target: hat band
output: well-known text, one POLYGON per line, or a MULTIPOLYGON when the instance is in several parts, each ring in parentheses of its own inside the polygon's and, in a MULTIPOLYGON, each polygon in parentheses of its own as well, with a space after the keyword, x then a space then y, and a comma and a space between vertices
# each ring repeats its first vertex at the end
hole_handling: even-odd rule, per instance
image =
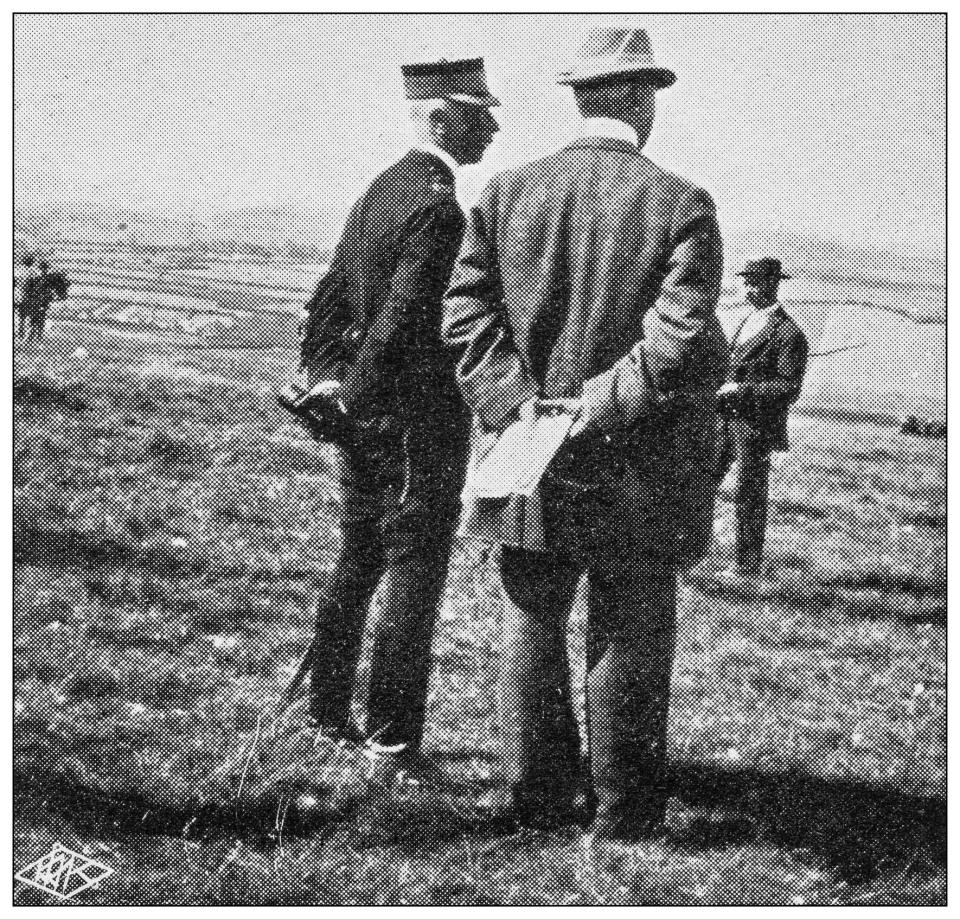
POLYGON ((609 55, 592 55, 583 57, 576 65, 576 69, 588 69, 603 67, 637 66, 644 67, 656 67, 652 54, 624 54, 612 59, 609 55))

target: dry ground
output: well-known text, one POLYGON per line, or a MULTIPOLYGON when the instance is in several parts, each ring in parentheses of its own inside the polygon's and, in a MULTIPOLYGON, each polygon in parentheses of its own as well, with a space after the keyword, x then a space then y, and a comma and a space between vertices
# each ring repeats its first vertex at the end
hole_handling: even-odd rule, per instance
MULTIPOLYGON (((15 863, 18 868, 60 842, 108 863, 118 873, 80 898, 86 903, 942 903, 945 899, 945 444, 903 437, 890 428, 800 416, 793 425, 795 446, 774 473, 770 547, 772 593, 760 601, 715 588, 711 575, 729 556, 730 506, 721 500, 715 551, 683 584, 670 727, 673 800, 668 837, 642 846, 592 847, 578 831, 501 835, 472 828, 462 808, 489 793, 497 749, 496 671, 499 645, 498 602, 491 564, 476 545, 457 547, 436 642, 427 745, 461 796, 398 792, 361 804, 342 819, 321 821, 298 815, 295 786, 269 789, 262 756, 247 755, 265 731, 264 713, 289 678, 307 643, 313 578, 330 562, 337 538, 326 456, 275 410, 270 392, 293 370, 292 350, 206 351, 156 337, 127 338, 63 322, 43 346, 18 353, 15 374, 15 863)), ((44 902, 44 894, 19 887, 16 902, 44 902)), ((571 643, 578 648, 583 625, 575 614, 571 643)))

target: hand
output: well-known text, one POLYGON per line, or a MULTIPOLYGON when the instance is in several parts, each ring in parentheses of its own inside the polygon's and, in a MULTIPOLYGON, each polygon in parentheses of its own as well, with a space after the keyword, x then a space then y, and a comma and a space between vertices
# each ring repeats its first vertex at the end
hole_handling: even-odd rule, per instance
POLYGON ((531 421, 536 416, 540 400, 535 397, 523 403, 518 409, 519 419, 526 423, 531 421))
POLYGON ((590 423, 591 419, 588 404, 581 398, 540 399, 537 406, 541 412, 563 412, 574 416, 574 422, 569 433, 569 438, 572 439, 580 435, 590 423))
POLYGON ((571 440, 579 436, 590 426, 592 419, 589 406, 587 402, 583 400, 578 400, 580 404, 573 424, 568 435, 571 440))
POLYGON ((717 390, 717 396, 720 397, 736 394, 739 390, 740 384, 733 382, 726 382, 717 390))

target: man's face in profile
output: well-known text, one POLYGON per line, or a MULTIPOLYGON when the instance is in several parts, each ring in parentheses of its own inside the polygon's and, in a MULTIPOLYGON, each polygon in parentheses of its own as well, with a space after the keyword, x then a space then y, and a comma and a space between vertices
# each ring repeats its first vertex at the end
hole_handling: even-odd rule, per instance
POLYGON ((441 146, 461 165, 470 165, 479 163, 500 127, 488 107, 455 102, 450 104, 444 112, 441 146))

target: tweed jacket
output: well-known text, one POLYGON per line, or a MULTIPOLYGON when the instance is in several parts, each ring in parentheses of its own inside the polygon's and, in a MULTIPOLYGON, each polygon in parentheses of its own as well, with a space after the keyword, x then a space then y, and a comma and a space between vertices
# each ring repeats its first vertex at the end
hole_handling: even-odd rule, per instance
MULTIPOLYGON (((729 411, 723 413, 724 421, 736 416, 743 420, 751 431, 754 448, 761 452, 788 449, 787 416, 790 407, 800 395, 808 357, 808 342, 803 332, 794 320, 778 305, 765 327, 758 335, 740 344, 735 343, 732 351, 727 380, 741 385, 730 401, 729 411)), ((728 426, 724 424, 724 434, 728 433, 728 426)))
POLYGON ((440 340, 441 302, 464 231, 464 215, 456 199, 453 173, 441 159, 425 151, 413 149, 376 178, 351 211, 329 268, 309 302, 302 346, 302 365, 316 376, 328 376, 342 380, 341 397, 348 411, 357 416, 392 415, 410 425, 427 414, 447 413, 465 423, 466 411, 455 384, 453 361, 440 340))
POLYGON ((605 136, 580 139, 553 155, 494 177, 472 212, 444 305, 443 335, 457 355, 457 377, 463 396, 477 417, 480 437, 487 440, 512 422, 519 406, 532 397, 584 396, 592 415, 591 433, 573 441, 561 462, 568 471, 582 459, 581 479, 617 483, 599 503, 593 530, 621 543, 632 541, 639 552, 687 564, 700 556, 710 536, 714 496, 711 471, 716 437, 715 391, 726 373, 727 343, 715 314, 722 266, 722 249, 713 201, 706 192, 652 164, 634 144, 605 136), (612 446, 596 448, 596 434, 611 439, 612 446))

